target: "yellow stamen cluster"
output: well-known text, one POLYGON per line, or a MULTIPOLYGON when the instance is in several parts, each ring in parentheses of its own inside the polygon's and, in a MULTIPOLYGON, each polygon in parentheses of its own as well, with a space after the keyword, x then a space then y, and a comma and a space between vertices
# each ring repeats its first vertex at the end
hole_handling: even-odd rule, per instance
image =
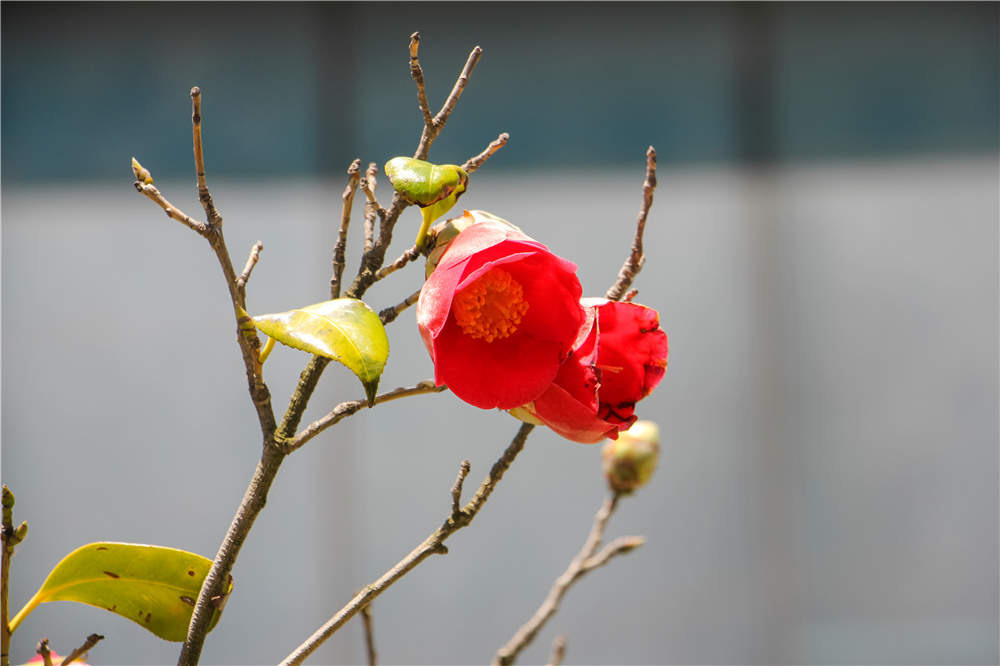
POLYGON ((530 304, 524 299, 522 286, 506 271, 500 268, 494 268, 454 296, 452 308, 456 321, 464 333, 474 339, 482 339, 489 343, 509 336, 516 331, 530 304))

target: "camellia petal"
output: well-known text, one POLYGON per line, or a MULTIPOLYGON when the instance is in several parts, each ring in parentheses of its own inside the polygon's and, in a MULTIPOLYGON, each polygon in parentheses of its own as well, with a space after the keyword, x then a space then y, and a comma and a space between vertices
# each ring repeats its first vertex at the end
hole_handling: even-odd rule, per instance
POLYGON ((664 375, 667 364, 668 350, 667 336, 659 327, 659 317, 656 310, 638 304, 609 301, 602 299, 585 299, 584 303, 597 305, 601 338, 598 363, 601 372, 600 415, 608 420, 633 423, 635 403, 648 395, 658 384, 664 375))
POLYGON ((452 241, 422 288, 417 309, 418 328, 435 366, 435 380, 438 385, 447 385, 457 397, 478 407, 509 409, 531 401, 550 385, 570 352, 586 315, 579 301, 581 287, 575 274, 576 266, 550 252, 547 248, 510 225, 487 217, 461 231, 452 241))
POLYGON ((636 421, 635 404, 650 393, 663 376, 667 362, 668 345, 666 334, 659 328, 658 315, 655 310, 638 304, 615 302, 604 299, 585 299, 584 303, 596 322, 589 335, 577 341, 570 356, 561 368, 552 384, 538 398, 514 411, 515 416, 537 420, 568 439, 582 443, 596 443, 607 437, 614 439, 636 421))

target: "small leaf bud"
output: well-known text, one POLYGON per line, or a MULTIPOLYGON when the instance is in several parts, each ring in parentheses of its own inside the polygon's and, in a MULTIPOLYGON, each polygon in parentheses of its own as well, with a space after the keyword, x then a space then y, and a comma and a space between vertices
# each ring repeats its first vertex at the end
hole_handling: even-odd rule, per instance
POLYGON ((131 164, 134 175, 137 181, 143 184, 149 185, 154 182, 150 172, 146 169, 132 156, 131 164))
POLYGON ((28 531, 28 525, 26 522, 22 522, 14 531, 11 541, 12 544, 16 544, 22 542, 26 538, 28 531))
POLYGON ((612 492, 629 494, 647 483, 655 470, 659 454, 659 428, 653 421, 638 421, 628 430, 620 433, 618 439, 607 441, 602 450, 602 457, 604 473, 612 492))

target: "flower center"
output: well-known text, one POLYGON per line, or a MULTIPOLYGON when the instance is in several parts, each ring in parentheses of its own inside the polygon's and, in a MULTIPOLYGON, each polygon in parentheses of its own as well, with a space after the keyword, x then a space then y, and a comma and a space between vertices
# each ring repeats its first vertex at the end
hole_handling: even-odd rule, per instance
POLYGON ((473 282, 454 297, 452 306, 456 321, 464 333, 474 339, 483 339, 488 343, 508 337, 515 332, 529 306, 528 302, 524 300, 522 286, 507 272, 499 268, 494 268, 473 282))

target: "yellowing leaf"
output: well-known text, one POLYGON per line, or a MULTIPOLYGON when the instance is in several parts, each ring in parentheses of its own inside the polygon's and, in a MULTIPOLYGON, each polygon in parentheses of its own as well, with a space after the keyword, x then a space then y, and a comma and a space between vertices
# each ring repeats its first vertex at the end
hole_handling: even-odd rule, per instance
POLYGON ((352 371, 362 382, 370 405, 374 404, 377 387, 389 353, 389 343, 383 324, 376 313, 359 299, 341 298, 307 306, 282 313, 257 316, 253 320, 258 329, 275 340, 294 348, 338 361, 352 371))
MULTIPOLYGON (((97 542, 80 547, 63 558, 52 570, 39 590, 10 623, 12 632, 30 612, 41 603, 56 601, 74 601, 106 609, 133 621, 161 638, 171 641, 183 641, 203 582, 212 564, 211 560, 196 554, 176 549, 151 545, 105 542, 97 542)), ((210 627, 214 627, 221 614, 221 603, 213 613, 210 627)), ((233 588, 230 580, 226 595, 233 588)))

